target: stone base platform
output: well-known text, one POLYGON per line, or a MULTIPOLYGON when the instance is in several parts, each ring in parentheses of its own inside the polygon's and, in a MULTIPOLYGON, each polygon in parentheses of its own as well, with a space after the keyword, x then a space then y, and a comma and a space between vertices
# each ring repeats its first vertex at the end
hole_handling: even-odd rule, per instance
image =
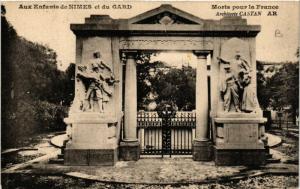
POLYGON ((67 135, 70 135, 68 142, 66 143, 66 147, 64 151, 64 165, 86 165, 90 166, 95 165, 95 166, 104 165, 115 165, 118 159, 118 148, 116 134, 118 119, 116 117, 109 115, 92 112, 81 112, 69 114, 69 117, 63 120, 68 124, 67 135))
POLYGON ((193 159, 195 161, 212 161, 213 157, 213 146, 211 141, 200 141, 194 140, 192 145, 192 149, 193 159))
POLYGON ((140 146, 138 141, 133 141, 135 142, 120 142, 119 151, 119 159, 122 161, 135 161, 139 160, 140 156, 140 146))
POLYGON ((82 165, 95 166, 104 165, 111 166, 115 165, 118 159, 118 152, 117 148, 113 149, 65 149, 65 153, 64 158, 65 165, 82 165))
POLYGON ((265 164, 266 155, 266 151, 265 147, 267 140, 264 133, 264 126, 263 124, 266 120, 262 117, 254 117, 256 114, 236 113, 238 114, 228 114, 227 117, 220 117, 214 118, 215 132, 214 160, 217 166, 218 165, 226 166, 231 165, 238 165, 257 166, 265 164))
POLYGON ((214 160, 216 165, 219 166, 231 166, 235 165, 258 166, 263 165, 265 164, 266 154, 265 149, 246 149, 248 150, 242 149, 218 149, 215 145, 214 150, 214 160))

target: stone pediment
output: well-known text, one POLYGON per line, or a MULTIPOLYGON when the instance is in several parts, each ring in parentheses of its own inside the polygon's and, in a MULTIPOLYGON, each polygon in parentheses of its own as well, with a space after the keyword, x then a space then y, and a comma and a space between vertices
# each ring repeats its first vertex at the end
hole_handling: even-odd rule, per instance
POLYGON ((146 12, 129 19, 129 23, 134 24, 156 24, 169 25, 176 24, 203 25, 203 20, 195 16, 178 9, 170 5, 166 4, 164 4, 159 7, 146 12))
POLYGON ((76 36, 82 35, 113 36, 145 36, 143 35, 152 36, 196 36, 219 37, 240 37, 244 36, 249 37, 255 37, 260 30, 260 25, 248 25, 245 19, 240 18, 242 17, 226 18, 226 17, 219 20, 206 19, 202 19, 198 17, 167 4, 164 4, 157 8, 150 10, 128 19, 114 19, 107 15, 92 15, 88 18, 85 19, 85 23, 81 24, 71 24, 71 29, 76 36))

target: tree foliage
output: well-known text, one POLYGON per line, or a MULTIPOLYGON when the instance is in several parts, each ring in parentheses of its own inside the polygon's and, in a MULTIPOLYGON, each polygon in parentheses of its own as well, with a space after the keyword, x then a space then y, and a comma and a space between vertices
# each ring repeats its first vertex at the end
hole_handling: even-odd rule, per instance
POLYGON ((160 103, 169 103, 174 104, 180 109, 187 110, 191 110, 195 109, 195 90, 196 70, 190 66, 179 68, 174 68, 169 66, 165 63, 160 61, 150 62, 150 58, 151 54, 144 54, 137 59, 139 59, 137 67, 137 81, 138 97, 137 95, 138 107, 140 109, 144 109, 147 104, 153 100, 153 98, 149 97, 149 94, 155 95, 154 99, 159 108, 160 103))
POLYGON ((150 59, 151 53, 141 53, 143 54, 138 54, 137 58, 136 56, 137 62, 137 95, 138 109, 143 109, 144 105, 148 103, 147 96, 152 89, 151 86, 148 85, 147 81, 149 81, 151 79, 150 70, 155 70, 157 66, 158 62, 150 62, 150 59))
POLYGON ((19 36, 11 24, 6 20, 5 13, 5 8, 2 4, 1 19, 1 35, 2 39, 1 44, 2 48, 1 65, 2 74, 1 75, 1 92, 2 100, 1 104, 2 120, 2 147, 8 147, 14 145, 14 142, 21 137, 27 137, 34 133, 44 131, 48 129, 63 129, 64 125, 63 121, 67 108, 71 101, 74 89, 74 81, 71 81, 73 65, 70 66, 66 73, 57 69, 56 60, 57 55, 53 50, 46 46, 31 42, 19 36))
POLYGON ((297 63, 285 63, 287 64, 283 64, 282 68, 270 79, 270 90, 272 94, 272 97, 271 106, 275 108, 276 109, 281 109, 289 106, 296 111, 296 107, 297 109, 299 105, 299 64, 297 63))
POLYGON ((170 101, 177 105, 179 110, 185 109, 183 110, 191 110, 195 109, 195 98, 196 70, 191 67, 182 67, 181 69, 171 68, 169 70, 166 74, 164 71, 160 70, 157 75, 152 82, 154 91, 156 91, 158 97, 156 101, 158 104, 164 101, 170 101))
POLYGON ((269 68, 275 73, 270 77, 266 77, 263 64, 257 63, 257 71, 258 69, 257 78, 257 86, 258 98, 259 102, 263 109, 267 109, 280 110, 286 109, 295 117, 297 113, 299 105, 299 62, 286 62, 277 67, 273 65, 269 68))
POLYGON ((262 108, 262 109, 266 110, 270 105, 271 90, 270 90, 269 86, 270 80, 263 74, 265 74, 264 67, 260 62, 257 62, 257 95, 259 103, 262 108))

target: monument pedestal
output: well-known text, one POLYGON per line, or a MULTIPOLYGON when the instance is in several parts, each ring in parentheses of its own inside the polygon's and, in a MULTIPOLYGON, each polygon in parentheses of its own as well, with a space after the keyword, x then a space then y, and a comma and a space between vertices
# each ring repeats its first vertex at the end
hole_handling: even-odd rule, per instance
POLYGON ((119 159, 125 161, 137 161, 140 157, 140 145, 138 141, 122 141, 124 142, 120 142, 119 151, 119 159))
POLYGON ((214 153, 215 155, 214 160, 216 165, 221 166, 235 166, 239 165, 254 166, 264 165, 266 157, 264 149, 229 149, 219 148, 218 146, 214 146, 214 153))
POLYGON ((251 115, 244 114, 240 113, 236 113, 235 116, 221 117, 213 118, 216 126, 216 134, 214 150, 214 160, 217 165, 246 165, 255 166, 265 164, 265 151, 264 144, 262 140, 262 135, 260 132, 260 124, 265 122, 265 118, 251 117, 251 115))
POLYGON ((106 115, 98 113, 90 112, 84 112, 80 113, 74 113, 64 120, 71 128, 71 134, 70 139, 66 145, 65 153, 64 158, 65 165, 115 165, 118 158, 118 146, 116 136, 116 128, 117 118, 107 119, 113 117, 110 115, 106 115))
POLYGON ((204 141, 194 140, 192 144, 192 148, 193 160, 196 161, 211 161, 213 158, 213 146, 211 141, 204 141))

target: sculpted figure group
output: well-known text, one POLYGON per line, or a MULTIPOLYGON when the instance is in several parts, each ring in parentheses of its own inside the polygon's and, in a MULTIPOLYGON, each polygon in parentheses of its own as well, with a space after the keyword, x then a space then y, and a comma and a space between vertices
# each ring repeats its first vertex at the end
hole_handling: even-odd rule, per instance
MULTIPOLYGON (((249 113, 254 111, 257 106, 257 101, 254 92, 250 86, 251 80, 251 67, 247 61, 242 58, 240 53, 238 51, 231 62, 218 58, 224 69, 224 78, 221 83, 220 91, 224 104, 224 112, 230 112, 234 108, 235 112, 244 112, 249 113)), ((100 52, 93 52, 93 59, 88 64, 77 66, 77 74, 76 76, 79 81, 83 83, 84 89, 84 97, 80 101, 79 110, 84 112, 87 111, 104 113, 106 104, 108 103, 112 94, 114 84, 119 81, 115 79, 111 68, 102 61, 100 52)))
POLYGON ((236 112, 244 112, 249 113, 255 110, 257 104, 256 103, 255 93, 253 91, 250 86, 251 80, 251 67, 246 60, 242 58, 238 51, 235 55, 234 60, 231 62, 226 61, 221 58, 219 58, 220 63, 223 64, 224 72, 224 79, 221 84, 221 90, 220 88, 222 98, 224 102, 224 111, 228 113, 231 109, 232 104, 236 112), (235 69, 231 69, 234 65, 235 69))
POLYGON ((105 109, 105 104, 109 101, 112 94, 112 90, 111 86, 113 86, 117 81, 114 76, 111 68, 106 64, 102 61, 100 52, 93 52, 93 58, 87 65, 79 66, 77 68, 77 77, 80 81, 84 83, 85 89, 85 95, 84 99, 81 103, 80 108, 81 111, 90 111, 94 112, 97 111, 103 113, 105 109), (98 107, 96 110, 96 103, 98 107))

